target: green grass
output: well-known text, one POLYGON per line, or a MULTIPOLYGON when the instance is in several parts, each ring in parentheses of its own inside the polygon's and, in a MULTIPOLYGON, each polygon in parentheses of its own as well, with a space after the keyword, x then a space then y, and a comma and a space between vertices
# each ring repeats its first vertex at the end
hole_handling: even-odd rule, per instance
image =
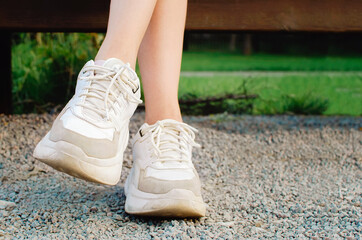
POLYGON ((241 87, 243 81, 247 80, 246 87, 249 93, 255 93, 260 95, 260 99, 256 100, 254 111, 255 114, 268 113, 277 113, 282 106, 283 97, 288 96, 292 96, 301 97, 306 94, 328 100, 330 105, 324 114, 329 115, 352 115, 357 116, 362 115, 362 77, 358 76, 348 76, 344 77, 338 76, 332 77, 321 74, 320 76, 311 76, 307 77, 303 76, 267 77, 251 77, 247 78, 243 77, 182 77, 180 83, 179 96, 190 93, 200 96, 209 96, 220 95, 226 92, 237 92, 241 87))
MULTIPOLYGON (((338 57, 334 56, 323 57, 313 56, 304 57, 298 56, 260 55, 244 56, 239 54, 214 52, 185 52, 182 64, 182 71, 240 71, 244 70, 285 71, 316 71, 313 76, 299 75, 256 77, 249 79, 246 87, 249 93, 258 93, 261 98, 255 101, 254 114, 279 113, 287 101, 291 109, 303 108, 306 103, 306 95, 314 106, 328 98, 329 106, 325 114, 339 114, 362 115, 362 83, 361 76, 356 76, 349 74, 345 76, 341 75, 329 77, 321 71, 362 71, 362 58, 349 56, 338 57)), ((73 94, 77 76, 79 71, 86 61, 94 57, 104 36, 103 34, 66 33, 21 33, 14 36, 12 52, 13 96, 15 113, 48 111, 58 104, 65 104, 73 94)), ((200 97, 242 92, 241 84, 246 77, 228 77, 223 75, 216 77, 182 77, 180 84, 180 96, 185 95, 200 97)), ((237 109, 240 105, 228 100, 226 104, 228 109, 237 109)))
POLYGON ((345 56, 341 57, 335 56, 310 56, 304 57, 300 56, 258 55, 246 56, 234 53, 206 52, 184 52, 182 66, 182 71, 230 71, 253 70, 276 71, 362 71, 362 58, 360 57, 345 56))

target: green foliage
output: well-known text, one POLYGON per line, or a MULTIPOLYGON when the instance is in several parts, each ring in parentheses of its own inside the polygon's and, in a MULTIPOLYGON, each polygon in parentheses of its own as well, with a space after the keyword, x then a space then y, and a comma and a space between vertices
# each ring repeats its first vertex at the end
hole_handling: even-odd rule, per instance
MULTIPOLYGON (((179 95, 181 99, 188 99, 203 98, 213 96, 222 96, 226 94, 258 94, 260 98, 252 100, 234 100, 228 99, 206 103, 182 106, 185 113, 198 114, 206 114, 222 112, 236 113, 273 114, 291 112, 302 114, 312 113, 361 115, 362 87, 362 79, 360 74, 336 75, 317 72, 312 76, 283 75, 275 76, 255 76, 250 78, 239 76, 181 77, 179 95), (306 96, 305 92, 310 92, 315 94, 306 96), (329 99, 328 104, 322 99, 329 99)), ((94 57, 104 37, 104 34, 64 33, 21 33, 14 36, 12 52, 13 92, 15 113, 50 111, 55 106, 65 104, 73 95, 76 78, 79 71, 86 61, 94 57)), ((244 56, 231 53, 203 52, 185 52, 182 67, 183 71, 239 71, 243 70, 294 71, 306 71, 325 70, 346 71, 350 70, 357 71, 362 71, 362 58, 346 56, 342 57, 306 57, 267 55, 244 56)))
MULTIPOLYGON (((186 103, 181 103, 180 105, 183 113, 191 115, 204 115, 220 113, 243 114, 252 114, 254 111, 256 101, 259 101, 258 109, 255 110, 263 114, 285 114, 308 115, 319 115, 324 113, 329 107, 329 101, 320 97, 315 96, 310 92, 299 95, 291 94, 283 94, 279 97, 275 99, 228 99, 226 94, 219 97, 224 99, 220 101, 209 101, 200 103, 195 100, 193 104, 191 100, 206 98, 197 95, 197 93, 187 93, 181 96, 180 100, 189 101, 186 103)), ((246 96, 251 95, 246 87, 246 81, 245 80, 235 92, 237 94, 246 96)))
POLYGON ((79 71, 86 61, 94 57, 102 39, 103 35, 98 34, 66 33, 39 33, 35 34, 25 33, 20 33, 15 39, 12 50, 13 99, 15 104, 15 113, 38 111, 45 111, 55 104, 63 104, 67 102, 73 94, 76 78, 79 71))
POLYGON ((320 115, 324 113, 328 108, 329 104, 329 100, 314 96, 310 93, 307 93, 300 96, 291 95, 287 95, 283 96, 283 106, 282 113, 290 113, 306 115, 320 115))
MULTIPOLYGON (((311 96, 329 100, 328 109, 322 114, 329 115, 351 115, 358 116, 362 115, 362 108, 360 103, 362 102, 362 77, 359 75, 343 75, 323 74, 322 72, 315 75, 295 75, 257 76, 249 77, 246 83, 246 87, 249 93, 258 94, 258 98, 252 101, 253 105, 253 114, 277 114, 281 113, 285 104, 285 95, 295 96, 299 98, 307 93, 311 93, 311 96)), ((210 96, 222 95, 224 93, 236 92, 235 87, 239 85, 247 78, 245 76, 222 76, 200 77, 183 76, 180 82, 179 95, 182 96, 190 91, 196 96, 202 98, 210 96)))
POLYGON ((285 114, 308 115, 319 115, 324 114, 327 110, 329 106, 329 100, 324 98, 318 97, 313 94, 309 92, 310 93, 306 93, 299 95, 290 94, 288 95, 282 95, 281 98, 275 99, 262 99, 263 104, 260 103, 258 111, 261 113, 269 115, 280 114, 285 114))
POLYGON ((195 115, 204 115, 220 113, 243 114, 250 114, 253 112, 254 100, 256 99, 229 99, 228 96, 233 95, 240 95, 249 96, 250 94, 246 87, 247 79, 241 82, 238 87, 235 87, 233 91, 227 92, 217 95, 209 95, 209 97, 221 99, 223 100, 210 100, 206 102, 197 102, 198 99, 204 99, 206 98, 201 96, 196 92, 192 93, 188 92, 184 94, 180 97, 180 105, 181 109, 184 114, 195 115), (189 101, 186 103, 181 103, 184 101, 189 101), (194 100, 194 103, 191 101, 194 100))

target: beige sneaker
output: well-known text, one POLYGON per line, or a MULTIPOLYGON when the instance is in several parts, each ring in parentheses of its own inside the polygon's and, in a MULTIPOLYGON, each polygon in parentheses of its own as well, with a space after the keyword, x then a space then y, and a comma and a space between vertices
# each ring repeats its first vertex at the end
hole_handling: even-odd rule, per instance
POLYGON ((123 153, 127 145, 129 137, 129 121, 140 101, 140 85, 138 77, 128 64, 124 64, 121 60, 110 58, 101 66, 95 65, 92 60, 87 62, 79 74, 75 94, 55 120, 50 131, 46 135, 38 144, 34 151, 34 157, 58 170, 62 171, 76 177, 95 182, 112 185, 116 184, 120 178, 123 159, 123 153))
POLYGON ((152 216, 177 217, 201 217, 205 215, 205 206, 201 194, 200 180, 198 175, 191 160, 193 146, 199 146, 194 141, 195 136, 193 132, 197 130, 184 123, 173 120, 162 120, 153 125, 144 124, 135 136, 133 140, 133 166, 125 184, 125 191, 126 197, 125 211, 130 214, 152 216))

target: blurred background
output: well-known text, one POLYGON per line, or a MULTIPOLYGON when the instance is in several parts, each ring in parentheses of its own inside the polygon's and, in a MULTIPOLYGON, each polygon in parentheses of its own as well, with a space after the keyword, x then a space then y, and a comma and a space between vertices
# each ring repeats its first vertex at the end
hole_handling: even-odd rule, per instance
MULTIPOLYGON (((246 114, 284 114, 343 115, 362 116, 362 34, 357 32, 353 33, 345 33, 241 32, 230 32, 226 33, 201 31, 185 31, 184 50, 179 91, 179 97, 183 113, 194 115, 205 115, 217 113, 246 114)), ((44 112, 57 112, 73 95, 78 73, 86 61, 93 59, 104 38, 104 33, 12 33, 12 47, 13 107, 15 113, 44 112)))

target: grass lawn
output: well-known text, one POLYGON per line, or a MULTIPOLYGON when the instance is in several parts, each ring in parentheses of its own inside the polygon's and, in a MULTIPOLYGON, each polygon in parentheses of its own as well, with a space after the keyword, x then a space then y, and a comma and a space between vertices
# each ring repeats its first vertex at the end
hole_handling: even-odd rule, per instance
POLYGON ((267 113, 272 108, 277 108, 285 95, 302 96, 306 94, 329 100, 329 109, 323 114, 332 115, 362 115, 362 78, 360 74, 356 75, 350 74, 346 75, 340 74, 334 76, 323 73, 323 71, 362 71, 362 58, 350 56, 337 57, 331 56, 326 57, 316 56, 290 56, 268 55, 257 54, 250 56, 245 56, 238 54, 230 53, 208 52, 184 52, 182 66, 182 71, 239 71, 248 70, 255 71, 259 70, 266 71, 316 71, 311 75, 297 75, 289 74, 285 76, 255 76, 251 77, 237 76, 215 76, 209 77, 185 76, 181 76, 179 96, 190 93, 199 96, 209 96, 240 92, 243 81, 247 81, 246 87, 249 93, 255 93, 260 95, 260 99, 256 100, 254 113, 267 113))
MULTIPOLYGON (((298 71, 302 72, 313 71, 314 75, 292 75, 282 76, 259 76, 250 78, 247 85, 248 92, 259 94, 263 100, 256 100, 255 113, 268 113, 267 108, 271 108, 273 104, 277 105, 284 95, 294 94, 299 96, 309 92, 319 97, 330 99, 330 107, 324 114, 339 114, 362 115, 362 80, 361 74, 355 76, 352 72, 346 75, 327 76, 323 71, 362 71, 362 58, 358 56, 344 56, 340 57, 332 56, 325 57, 317 56, 298 56, 255 54, 251 56, 244 56, 238 53, 206 52, 192 52, 186 51, 183 56, 182 71, 217 71, 221 72, 234 71, 298 71)), ((19 43, 13 44, 12 55, 13 96, 15 112, 19 113, 32 111, 36 110, 35 106, 45 109, 48 103, 63 104, 73 95, 73 88, 76 82, 77 75, 82 66, 86 61, 94 56, 101 42, 96 35, 55 33, 57 34, 37 34, 35 39, 31 34, 19 34, 18 39, 19 43)), ((226 93, 237 93, 239 88, 246 77, 236 76, 225 76, 221 75, 216 77, 191 77, 182 76, 180 84, 180 96, 189 93, 199 96, 211 96, 226 93)))
POLYGON ((254 93, 259 94, 262 100, 257 100, 255 104, 255 113, 258 114, 266 107, 270 107, 270 103, 266 104, 269 101, 277 105, 283 95, 293 95, 300 96, 309 92, 314 96, 328 99, 330 103, 328 110, 323 114, 330 115, 353 115, 355 116, 362 115, 362 77, 350 75, 344 76, 328 76, 322 73, 319 75, 303 76, 267 77, 252 77, 232 76, 225 77, 221 76, 213 77, 182 77, 180 82, 179 97, 190 92, 198 96, 211 96, 226 93, 224 92, 235 93, 241 87, 243 80, 247 80, 246 87, 250 93, 254 93))
POLYGON ((291 56, 269 55, 256 54, 251 56, 245 56, 240 54, 234 53, 206 52, 184 52, 182 66, 182 71, 230 71, 253 70, 278 71, 362 71, 362 58, 359 56, 348 56, 338 57, 330 56, 326 57, 316 56, 291 56))

